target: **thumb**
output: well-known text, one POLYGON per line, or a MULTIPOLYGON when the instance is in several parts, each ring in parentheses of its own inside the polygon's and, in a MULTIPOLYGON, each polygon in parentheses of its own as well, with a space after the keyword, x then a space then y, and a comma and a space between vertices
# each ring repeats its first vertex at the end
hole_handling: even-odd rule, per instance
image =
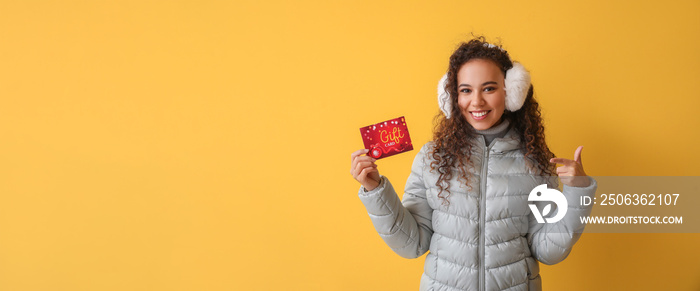
POLYGON ((581 153, 583 148, 583 146, 579 146, 576 150, 574 156, 574 160, 580 164, 582 165, 581 153))

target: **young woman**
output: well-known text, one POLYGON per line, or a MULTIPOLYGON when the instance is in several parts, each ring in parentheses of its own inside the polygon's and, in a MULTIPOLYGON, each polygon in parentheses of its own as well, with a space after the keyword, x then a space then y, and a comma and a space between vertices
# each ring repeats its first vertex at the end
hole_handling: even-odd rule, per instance
POLYGON ((367 149, 352 153, 351 174, 361 185, 359 195, 378 233, 397 254, 407 258, 417 258, 428 251, 419 290, 541 290, 538 262, 554 264, 565 259, 585 227, 578 218, 590 214, 591 207, 577 204, 583 196, 593 197, 597 186, 596 181, 585 174, 581 160, 581 146, 575 151, 574 160, 555 158, 545 142, 543 125, 528 73, 520 64, 512 62, 507 52, 499 47, 488 43, 481 37, 462 44, 450 58, 448 71, 438 85, 438 99, 442 112, 438 117, 433 140, 422 147, 415 158, 401 201, 388 178, 379 174, 374 159, 366 155, 367 149), (557 175, 561 180, 568 207, 549 211, 541 201, 536 204, 542 213, 537 219, 528 205, 528 196, 543 194, 532 189, 545 183, 550 188, 557 188, 557 175), (567 214, 560 221, 537 222, 560 211, 567 214))

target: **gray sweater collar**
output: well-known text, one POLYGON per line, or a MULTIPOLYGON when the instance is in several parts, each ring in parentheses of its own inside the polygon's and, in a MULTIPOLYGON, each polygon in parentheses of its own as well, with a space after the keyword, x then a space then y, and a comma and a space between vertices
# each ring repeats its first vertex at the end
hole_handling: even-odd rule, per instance
POLYGON ((508 131, 509 125, 510 125, 508 120, 504 119, 500 124, 484 130, 476 130, 477 134, 484 136, 487 147, 494 139, 504 137, 508 131))

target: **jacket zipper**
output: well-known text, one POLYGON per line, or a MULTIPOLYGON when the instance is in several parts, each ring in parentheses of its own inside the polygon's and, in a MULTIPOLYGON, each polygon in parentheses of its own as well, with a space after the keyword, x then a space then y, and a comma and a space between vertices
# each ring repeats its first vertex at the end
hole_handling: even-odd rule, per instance
MULTIPOLYGON (((480 191, 481 195, 480 202, 480 217, 479 221, 480 225, 479 229, 480 231, 479 256, 480 263, 479 266, 479 290, 485 290, 485 215, 486 193, 486 180, 488 169, 488 162, 490 146, 486 146, 485 139, 484 141, 484 158, 482 164, 481 183, 481 187, 480 191)), ((492 146, 496 141, 491 141, 492 146)))

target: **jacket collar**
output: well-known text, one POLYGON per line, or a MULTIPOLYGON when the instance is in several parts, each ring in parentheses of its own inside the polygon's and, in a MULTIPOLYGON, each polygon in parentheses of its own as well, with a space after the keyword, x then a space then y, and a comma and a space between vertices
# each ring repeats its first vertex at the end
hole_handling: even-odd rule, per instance
MULTIPOLYGON (((506 152, 520 149, 520 140, 513 126, 510 126, 505 136, 493 140, 490 145, 491 151, 502 153, 506 152)), ((479 138, 478 146, 483 149, 485 146, 485 138, 479 134, 478 138, 479 138)))

